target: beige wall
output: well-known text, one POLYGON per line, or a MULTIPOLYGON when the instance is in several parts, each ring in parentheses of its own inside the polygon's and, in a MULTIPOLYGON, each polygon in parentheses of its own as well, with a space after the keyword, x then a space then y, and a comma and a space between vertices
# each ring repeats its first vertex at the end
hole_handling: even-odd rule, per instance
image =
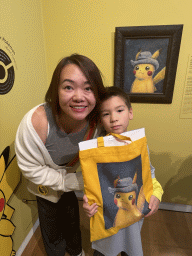
MULTIPOLYGON (((11 145, 11 154, 13 154, 14 149, 13 144, 15 138, 15 134, 18 126, 25 113, 34 106, 43 101, 44 94, 47 88, 47 82, 45 56, 44 39, 42 23, 42 15, 41 2, 37 0, 29 1, 31 0, 0 0, 0 7, 1 11, 0 18, 0 37, 4 38, 9 43, 7 44, 0 38, 0 48, 7 52, 14 64, 15 74, 15 81, 12 89, 8 94, 0 95, 0 154, 6 146, 11 145)), ((16 227, 13 237, 14 245, 14 249, 17 250, 32 227, 37 218, 37 210, 36 206, 33 202, 27 205, 22 202, 22 198, 32 199, 33 197, 26 190, 26 183, 23 178, 22 181, 11 198, 8 203, 15 209, 15 211, 11 220, 16 227)))
POLYGON ((192 190, 189 185, 192 181, 191 167, 192 161, 192 135, 191 131, 192 127, 192 119, 179 119, 184 86, 188 57, 192 52, 192 40, 191 1, 188 0, 184 2, 179 0, 145 1, 115 0, 95 1, 87 0, 81 1, 77 0, 65 1, 50 1, 42 0, 43 6, 43 14, 48 70, 48 79, 50 79, 54 68, 59 59, 63 56, 76 52, 90 57, 100 68, 105 78, 105 86, 113 85, 114 61, 114 37, 115 27, 126 26, 167 25, 172 24, 184 24, 183 33, 180 52, 172 104, 168 105, 156 104, 133 104, 134 118, 130 125, 130 129, 145 127, 151 154, 151 159, 152 163, 156 168, 156 176, 166 190, 162 201, 167 202, 187 204, 192 204, 191 194, 192 190))

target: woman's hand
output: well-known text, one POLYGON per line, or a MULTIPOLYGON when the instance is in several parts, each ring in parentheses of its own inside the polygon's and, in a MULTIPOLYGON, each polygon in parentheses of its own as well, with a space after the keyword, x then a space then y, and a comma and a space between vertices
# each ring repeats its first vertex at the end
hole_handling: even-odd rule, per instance
POLYGON ((96 203, 95 203, 90 206, 88 203, 88 199, 86 195, 84 195, 83 198, 83 207, 86 214, 89 218, 93 216, 94 216, 94 215, 98 210, 97 211, 98 207, 96 203))
POLYGON ((149 209, 151 209, 151 211, 146 215, 144 216, 147 217, 148 217, 152 215, 157 212, 157 211, 159 207, 160 202, 158 198, 153 195, 152 195, 150 199, 149 205, 149 209))

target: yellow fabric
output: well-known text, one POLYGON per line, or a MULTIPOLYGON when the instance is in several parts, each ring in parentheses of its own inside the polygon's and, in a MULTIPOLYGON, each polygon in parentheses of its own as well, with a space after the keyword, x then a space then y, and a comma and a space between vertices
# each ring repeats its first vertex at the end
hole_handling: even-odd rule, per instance
POLYGON ((113 136, 122 140, 127 140, 131 141, 131 138, 120 134, 110 133, 106 136, 110 135, 114 135, 113 136))
POLYGON ((163 190, 162 187, 159 182, 158 182, 156 178, 154 178, 152 179, 153 187, 153 195, 159 199, 161 203, 162 196, 163 194, 163 190))
MULTIPOLYGON (((95 202, 96 202, 98 206, 98 212, 90 219, 90 223, 91 241, 95 241, 115 234, 119 231, 120 227, 113 227, 109 229, 105 230, 105 224, 103 214, 103 202, 99 179, 98 175, 97 166, 98 163, 113 163, 124 162, 132 160, 141 155, 142 167, 142 171, 143 189, 146 201, 149 203, 150 198, 153 193, 153 187, 151 175, 150 164, 148 153, 146 136, 140 139, 123 146, 116 146, 104 147, 103 138, 99 136, 98 143, 99 147, 81 151, 79 153, 80 162, 84 181, 85 192, 88 198, 88 201, 90 205, 95 202)), ((123 137, 123 140, 127 140, 127 137, 123 137)), ((118 138, 122 139, 121 134, 118 138)))

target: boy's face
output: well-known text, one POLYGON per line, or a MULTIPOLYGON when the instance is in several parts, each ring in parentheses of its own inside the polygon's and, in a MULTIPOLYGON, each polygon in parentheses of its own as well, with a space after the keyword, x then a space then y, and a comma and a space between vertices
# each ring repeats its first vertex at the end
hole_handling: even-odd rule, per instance
POLYGON ((120 134, 127 131, 127 128, 129 124, 129 120, 133 120, 133 113, 132 109, 129 110, 125 102, 121 97, 117 96, 113 96, 101 104, 100 112, 100 116, 102 124, 103 125, 105 130, 109 133, 113 133, 120 134))

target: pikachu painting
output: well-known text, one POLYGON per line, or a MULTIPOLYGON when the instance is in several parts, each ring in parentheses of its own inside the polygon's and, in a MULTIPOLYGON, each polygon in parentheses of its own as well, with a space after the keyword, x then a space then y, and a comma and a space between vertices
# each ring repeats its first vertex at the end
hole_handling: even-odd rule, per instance
POLYGON ((151 52, 147 51, 142 52, 141 50, 136 54, 135 61, 131 60, 131 64, 133 67, 133 73, 135 77, 135 79, 132 84, 130 91, 132 93, 154 93, 156 90, 156 84, 165 78, 165 73, 166 67, 165 67, 154 77, 153 77, 155 72, 159 67, 159 63, 157 59, 161 53, 161 49, 152 54, 151 52))

